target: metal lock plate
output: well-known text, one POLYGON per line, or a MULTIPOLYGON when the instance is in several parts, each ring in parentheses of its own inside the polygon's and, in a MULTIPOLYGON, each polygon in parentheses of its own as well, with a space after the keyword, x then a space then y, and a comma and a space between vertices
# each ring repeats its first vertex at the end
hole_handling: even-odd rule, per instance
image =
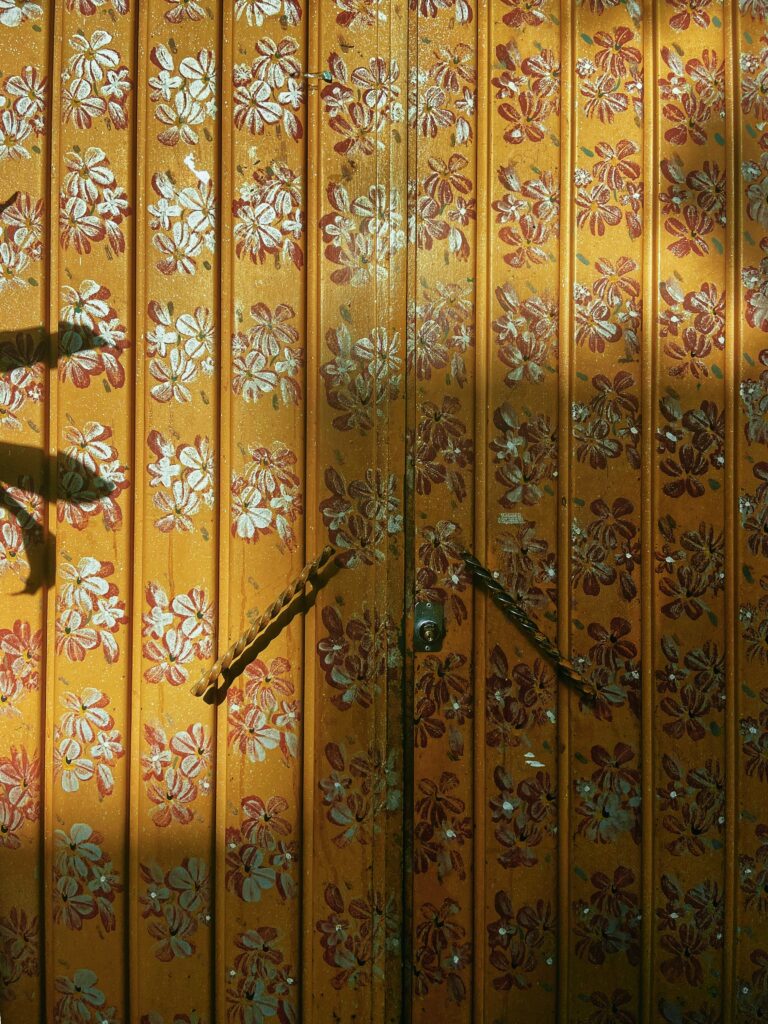
POLYGON ((433 652, 441 650, 445 632, 444 623, 444 609, 442 604, 433 602, 417 602, 415 606, 414 625, 414 651, 419 652, 433 652))

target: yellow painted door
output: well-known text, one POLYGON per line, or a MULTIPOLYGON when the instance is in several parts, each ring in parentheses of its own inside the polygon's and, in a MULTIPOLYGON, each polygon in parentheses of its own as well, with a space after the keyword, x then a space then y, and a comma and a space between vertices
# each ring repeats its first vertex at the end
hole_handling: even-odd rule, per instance
POLYGON ((763 0, 484 0, 0 0, 0 1011, 5 1024, 46 1019, 61 1024, 386 1024, 397 1021, 754 1024, 768 1016, 768 689, 768 489, 768 242, 768 4, 763 0), (194 682, 329 542, 343 564, 237 676, 198 699, 194 682), (572 660, 598 698, 585 704, 473 584, 460 555, 469 548, 572 660), (447 629, 440 650, 414 652, 414 604, 442 605, 447 629))

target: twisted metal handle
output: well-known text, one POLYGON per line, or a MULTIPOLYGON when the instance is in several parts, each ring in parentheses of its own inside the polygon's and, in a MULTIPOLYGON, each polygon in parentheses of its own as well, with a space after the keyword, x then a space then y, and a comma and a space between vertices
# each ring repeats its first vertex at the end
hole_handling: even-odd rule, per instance
MULTIPOLYGON (((554 663, 558 674, 572 684, 584 699, 590 701, 595 699, 595 690, 585 682, 571 661, 562 654, 559 649, 538 627, 508 592, 504 589, 491 572, 467 551, 461 551, 460 555, 471 572, 482 584, 505 615, 522 631, 527 635, 540 653, 554 663)), ((238 640, 229 647, 189 690, 193 696, 201 697, 247 650, 304 588, 309 579, 341 554, 331 545, 327 545, 316 558, 305 566, 299 575, 262 614, 238 640)))
POLYGON ((473 555, 464 550, 460 554, 467 567, 483 585, 499 608, 522 631, 527 635, 539 652, 555 664, 557 673, 573 685, 585 700, 591 701, 595 700, 595 690, 586 683, 571 661, 562 654, 559 649, 538 627, 514 599, 501 585, 491 572, 483 566, 473 555))
POLYGON ((191 694, 197 697, 203 696, 212 685, 216 684, 221 674, 227 671, 231 666, 256 640, 304 588, 310 577, 318 573, 333 558, 338 556, 339 552, 331 545, 327 545, 314 560, 305 565, 298 577, 278 597, 243 635, 223 654, 215 662, 190 689, 191 694))

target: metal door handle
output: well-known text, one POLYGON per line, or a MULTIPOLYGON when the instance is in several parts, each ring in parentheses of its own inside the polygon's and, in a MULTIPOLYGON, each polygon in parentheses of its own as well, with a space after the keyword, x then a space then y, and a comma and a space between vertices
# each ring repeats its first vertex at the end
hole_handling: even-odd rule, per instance
POLYGON ((593 687, 586 682, 570 660, 564 656, 556 645, 539 628, 509 593, 502 587, 497 578, 470 553, 464 549, 460 554, 471 573, 480 582, 503 613, 525 633, 540 653, 554 663, 558 675, 573 685, 585 701, 594 701, 596 695, 593 687))
POLYGON ((217 683, 221 674, 227 671, 236 660, 243 659, 243 668, 247 662, 247 649, 254 645, 259 636, 277 619, 280 614, 304 588, 309 580, 340 554, 333 546, 327 545, 315 559, 305 565, 301 572, 291 585, 285 589, 246 632, 222 654, 190 689, 193 696, 203 696, 211 686, 217 683))
MULTIPOLYGON (((189 690, 195 696, 203 696, 236 661, 241 661, 244 668, 248 661, 248 650, 291 602, 322 569, 343 554, 328 544, 315 559, 307 564, 292 584, 284 590, 247 631, 221 655, 189 690)), ((584 700, 591 701, 595 699, 595 690, 586 683, 573 664, 541 630, 491 573, 469 551, 461 551, 460 555, 475 579, 480 582, 503 613, 522 631, 527 635, 540 654, 554 663, 558 675, 574 686, 584 700)), ((440 616, 431 615, 416 623, 418 642, 416 648, 427 651, 437 649, 444 633, 440 616)))

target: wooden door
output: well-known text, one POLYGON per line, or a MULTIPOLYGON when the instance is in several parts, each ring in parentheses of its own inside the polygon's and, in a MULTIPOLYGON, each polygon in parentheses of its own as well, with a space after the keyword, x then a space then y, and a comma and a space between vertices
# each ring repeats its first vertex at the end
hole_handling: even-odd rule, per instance
POLYGON ((488 4, 419 4, 411 53, 418 94, 411 173, 416 182, 412 328, 414 339, 415 596, 445 603, 450 627, 441 655, 418 655, 414 667, 411 950, 410 996, 414 1019, 434 1020, 449 1007, 451 1021, 676 1022, 757 1021, 768 1009, 767 932, 757 878, 765 879, 764 703, 766 546, 757 538, 766 514, 764 467, 766 241, 764 104, 754 87, 766 64, 766 5, 590 0, 571 5, 507 0, 488 4), (556 682, 552 670, 471 587, 458 553, 468 545, 571 657, 599 694, 592 709, 556 682))
POLYGON ((712 2, 391 0, 65 0, 0 0, 0 480, 0 1008, 5 1022, 160 1024, 534 1020, 601 1024, 757 1022, 768 1014, 766 759, 766 340, 767 8, 763 0, 712 2), (329 540, 347 562, 216 702, 192 697, 189 685, 329 540), (594 708, 582 704, 471 583, 458 552, 473 549, 599 691, 594 708), (447 630, 440 652, 413 653, 413 602, 443 604, 447 630))

